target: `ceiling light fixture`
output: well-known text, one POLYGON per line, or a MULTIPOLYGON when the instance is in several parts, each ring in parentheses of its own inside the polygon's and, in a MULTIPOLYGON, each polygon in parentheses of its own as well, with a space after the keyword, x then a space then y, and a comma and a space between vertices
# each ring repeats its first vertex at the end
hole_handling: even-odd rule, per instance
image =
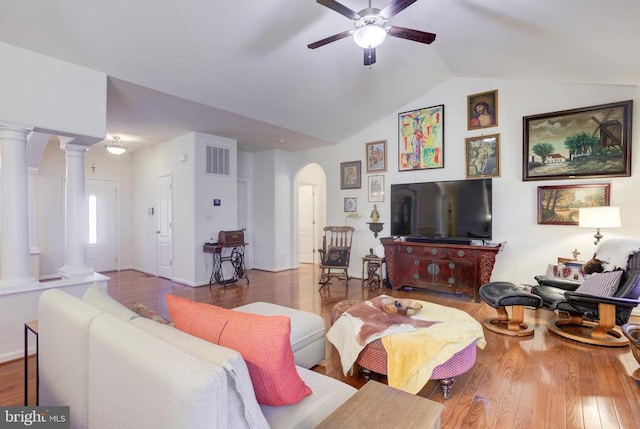
POLYGON ((125 153, 127 149, 119 142, 120 138, 119 136, 113 136, 112 139, 112 143, 105 145, 106 150, 110 153, 114 155, 121 155, 125 153))
POLYGON ((379 14, 379 9, 371 9, 371 2, 369 2, 369 8, 359 12, 363 15, 355 21, 356 30, 353 34, 353 39, 358 46, 364 49, 373 49, 381 45, 386 38, 387 34, 385 27, 386 20, 379 14))
POLYGON ((372 23, 368 23, 355 31, 353 35, 353 39, 358 46, 364 49, 372 49, 378 47, 386 39, 387 33, 384 28, 372 23))

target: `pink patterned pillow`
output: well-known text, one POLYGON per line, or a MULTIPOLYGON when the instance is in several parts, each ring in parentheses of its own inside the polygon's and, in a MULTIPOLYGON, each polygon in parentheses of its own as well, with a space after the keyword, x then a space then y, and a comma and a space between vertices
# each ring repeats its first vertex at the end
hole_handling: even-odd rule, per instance
POLYGON ((617 270, 612 272, 598 273, 594 274, 586 278, 583 284, 576 289, 576 292, 581 293, 598 296, 612 296, 617 289, 622 275, 622 270, 617 270))
POLYGON ((293 353, 290 342, 290 319, 285 316, 267 316, 240 312, 202 303, 198 303, 167 293, 165 297, 168 311, 177 329, 213 343, 238 351, 246 362, 256 395, 257 401, 261 404, 275 406, 295 404, 313 392, 299 376, 295 367, 293 353))

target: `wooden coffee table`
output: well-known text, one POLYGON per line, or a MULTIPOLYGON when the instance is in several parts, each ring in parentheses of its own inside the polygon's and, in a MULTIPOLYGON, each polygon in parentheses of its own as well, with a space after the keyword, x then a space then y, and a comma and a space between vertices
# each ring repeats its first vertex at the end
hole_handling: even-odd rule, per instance
POLYGON ((425 429, 440 429, 440 416, 445 406, 438 403, 388 386, 372 380, 368 382, 354 395, 320 423, 315 429, 332 429, 336 428, 347 429, 355 429, 379 427, 396 427, 406 429, 416 428, 425 429))

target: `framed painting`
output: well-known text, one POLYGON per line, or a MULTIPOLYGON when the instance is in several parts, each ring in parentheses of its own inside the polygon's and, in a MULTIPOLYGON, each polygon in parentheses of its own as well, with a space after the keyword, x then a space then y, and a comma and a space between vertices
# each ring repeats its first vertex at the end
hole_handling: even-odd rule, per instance
POLYGON ((357 212, 357 198, 355 197, 345 197, 344 200, 344 212, 350 213, 354 213, 357 212))
POLYGON ((405 171, 440 168, 444 168, 444 104, 411 111, 399 113, 399 171, 405 171))
POLYGON ((350 162, 341 162, 340 167, 341 189, 361 189, 361 161, 352 161, 350 162))
POLYGON ((368 202, 384 202, 384 175, 375 175, 373 176, 368 176, 368 202))
POLYGON ((469 95, 467 98, 467 126, 468 130, 473 130, 485 128, 494 127, 498 125, 498 90, 495 90, 486 92, 469 95))
POLYGON ((538 187, 538 224, 567 225, 578 225, 579 217, 579 207, 585 207, 608 206, 610 199, 610 184, 585 184, 583 185, 574 185, 542 186, 538 187))
POLYGON ((365 157, 367 165, 367 173, 382 172, 386 172, 387 168, 387 156, 386 145, 387 143, 386 140, 381 141, 366 143, 366 155, 365 157))
POLYGON ((469 138, 465 139, 465 153, 466 175, 468 179, 491 177, 499 177, 500 173, 499 156, 499 134, 482 136, 469 138))
POLYGON ((523 181, 557 179, 576 179, 603 177, 627 177, 631 175, 631 137, 633 100, 625 101, 523 117, 523 181))

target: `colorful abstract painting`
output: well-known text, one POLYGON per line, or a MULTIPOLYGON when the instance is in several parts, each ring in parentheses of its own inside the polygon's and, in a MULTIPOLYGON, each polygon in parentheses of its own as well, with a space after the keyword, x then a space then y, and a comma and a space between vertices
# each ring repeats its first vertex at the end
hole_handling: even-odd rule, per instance
POLYGON ((438 168, 444 168, 444 104, 406 112, 399 114, 399 171, 403 171, 438 168))

